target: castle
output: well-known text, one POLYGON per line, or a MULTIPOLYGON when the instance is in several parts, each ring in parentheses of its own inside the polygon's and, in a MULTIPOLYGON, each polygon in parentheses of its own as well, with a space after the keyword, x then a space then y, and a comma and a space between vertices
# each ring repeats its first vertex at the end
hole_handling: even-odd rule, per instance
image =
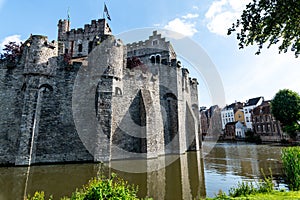
POLYGON ((125 45, 113 36, 110 28, 105 19, 93 20, 82 28, 70 30, 70 20, 58 20, 58 40, 49 42, 46 36, 33 35, 24 43, 22 56, 17 65, 8 67, 3 61, 0 68, 0 165, 28 165, 39 163, 85 162, 92 161, 106 161, 115 159, 138 158, 154 158, 160 155, 171 154, 180 154, 190 150, 199 150, 201 143, 197 83, 197 79, 190 79, 188 69, 182 67, 171 44, 155 31, 147 40, 125 45))

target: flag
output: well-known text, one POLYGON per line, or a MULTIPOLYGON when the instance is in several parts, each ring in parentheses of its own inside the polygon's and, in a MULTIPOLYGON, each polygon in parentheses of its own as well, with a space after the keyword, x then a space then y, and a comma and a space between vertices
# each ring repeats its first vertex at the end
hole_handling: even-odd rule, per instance
POLYGON ((110 20, 111 20, 110 15, 109 15, 107 7, 105 3, 104 4, 104 13, 106 13, 107 19, 110 20))

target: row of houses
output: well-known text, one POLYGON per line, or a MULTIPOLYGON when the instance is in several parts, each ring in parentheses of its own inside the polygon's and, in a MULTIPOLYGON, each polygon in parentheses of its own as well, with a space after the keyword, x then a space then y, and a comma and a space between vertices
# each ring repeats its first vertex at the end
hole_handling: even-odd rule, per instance
POLYGON ((200 109, 201 131, 203 136, 208 139, 222 137, 222 138, 231 140, 238 139, 246 139, 246 132, 252 133, 260 137, 263 142, 278 142, 283 139, 287 139, 280 126, 280 122, 276 120, 273 116, 271 112, 271 108, 270 101, 264 100, 264 97, 258 97, 247 100, 246 102, 235 102, 222 108, 215 105, 207 109, 203 107, 200 109))

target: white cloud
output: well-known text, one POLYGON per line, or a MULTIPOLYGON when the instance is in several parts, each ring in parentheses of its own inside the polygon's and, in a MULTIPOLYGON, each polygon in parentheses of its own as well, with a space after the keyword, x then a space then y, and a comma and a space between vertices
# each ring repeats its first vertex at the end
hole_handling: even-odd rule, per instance
POLYGON ((168 22, 167 25, 164 26, 164 28, 181 34, 187 36, 192 36, 199 31, 196 28, 196 23, 195 18, 196 20, 199 16, 199 14, 193 13, 189 13, 185 15, 174 19, 168 22))
POLYGON ((195 5, 192 7, 192 8, 196 10, 199 10, 199 7, 195 5))
POLYGON ((168 29, 172 31, 180 33, 186 36, 192 36, 199 31, 195 28, 195 23, 190 22, 183 19, 177 18, 176 18, 173 20, 168 22, 168 23, 164 28, 168 29))
POLYGON ((187 15, 181 17, 184 19, 190 19, 197 18, 200 16, 197 14, 188 13, 187 15))
POLYGON ((251 0, 217 0, 212 3, 205 15, 205 18, 207 22, 207 28, 208 28, 210 32, 220 35, 224 36, 227 34, 227 30, 236 19, 240 17, 242 11, 245 7, 251 0))
POLYGON ((0 52, 2 52, 5 45, 9 43, 10 42, 14 42, 18 43, 22 42, 21 37, 20 35, 13 35, 9 36, 3 39, 0 44, 0 52))
POLYGON ((225 36, 227 35, 227 31, 228 29, 231 25, 234 20, 239 16, 234 13, 230 12, 222 12, 214 17, 213 20, 209 21, 211 22, 207 24, 207 28, 213 33, 215 33, 219 35, 225 36))
POLYGON ((221 12, 222 12, 223 6, 226 5, 227 1, 228 0, 221 0, 217 1, 214 1, 209 8, 206 14, 205 15, 206 18, 212 18, 217 14, 221 12))

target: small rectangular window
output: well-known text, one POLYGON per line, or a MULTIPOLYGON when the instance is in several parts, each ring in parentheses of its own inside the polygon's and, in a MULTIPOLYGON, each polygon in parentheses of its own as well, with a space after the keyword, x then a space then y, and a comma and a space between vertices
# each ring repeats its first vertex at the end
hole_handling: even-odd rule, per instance
POLYGON ((154 46, 158 44, 158 40, 153 40, 152 43, 153 47, 154 46))
POLYGON ((78 44, 78 52, 82 52, 82 44, 78 44))

